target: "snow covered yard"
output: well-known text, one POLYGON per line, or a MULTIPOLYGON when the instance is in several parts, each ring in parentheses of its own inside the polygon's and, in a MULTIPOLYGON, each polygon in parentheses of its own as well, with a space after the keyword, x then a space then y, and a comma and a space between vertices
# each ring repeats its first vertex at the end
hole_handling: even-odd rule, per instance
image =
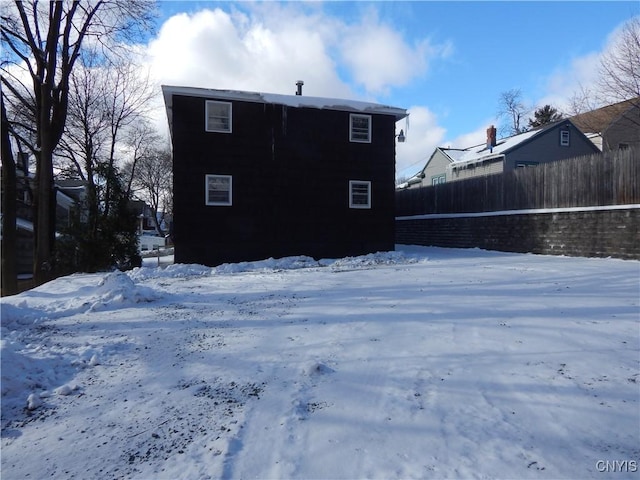
POLYGON ((144 267, 128 273, 73 275, 2 300, 2 478, 190 478, 484 478, 637 478, 640 459, 640 262, 527 255, 494 252, 399 246, 397 252, 318 262, 302 257, 221 266, 171 265, 160 268, 144 267))

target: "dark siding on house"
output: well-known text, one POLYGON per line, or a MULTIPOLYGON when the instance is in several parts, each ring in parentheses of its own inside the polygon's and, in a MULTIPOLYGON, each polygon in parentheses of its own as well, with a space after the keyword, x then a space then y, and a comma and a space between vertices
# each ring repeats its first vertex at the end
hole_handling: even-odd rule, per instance
POLYGON ((388 115, 372 115, 372 144, 349 143, 349 112, 309 108, 295 108, 274 104, 233 101, 232 134, 204 132, 205 98, 173 96, 174 214, 175 262, 213 264, 294 255, 307 255, 319 258, 361 254, 381 250, 392 250, 394 246, 395 117, 388 115), (205 178, 207 174, 233 175, 233 206, 205 206, 205 178), (349 180, 372 181, 372 208, 363 210, 349 208, 349 180))
POLYGON ((640 147, 640 105, 635 105, 624 112, 612 122, 603 133, 603 148, 606 150, 616 150, 622 146, 625 148, 636 148, 640 147))

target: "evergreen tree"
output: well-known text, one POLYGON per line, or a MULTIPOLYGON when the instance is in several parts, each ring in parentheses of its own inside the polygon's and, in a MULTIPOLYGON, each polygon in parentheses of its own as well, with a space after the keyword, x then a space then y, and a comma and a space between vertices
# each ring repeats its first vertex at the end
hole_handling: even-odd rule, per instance
POLYGON ((103 271, 115 268, 123 270, 142 265, 138 249, 137 224, 136 214, 130 206, 130 198, 117 170, 107 165, 100 165, 97 172, 101 177, 99 193, 101 198, 99 215, 89 222, 86 214, 87 209, 81 205, 74 211, 68 227, 59 229, 64 233, 57 243, 57 260, 60 270, 64 274, 80 271, 89 272, 103 271), (106 185, 111 186, 107 190, 106 185))
POLYGON ((563 117, 561 113, 555 108, 549 105, 546 105, 542 107, 535 110, 534 114, 534 118, 529 118, 529 128, 537 128, 561 120, 563 117))

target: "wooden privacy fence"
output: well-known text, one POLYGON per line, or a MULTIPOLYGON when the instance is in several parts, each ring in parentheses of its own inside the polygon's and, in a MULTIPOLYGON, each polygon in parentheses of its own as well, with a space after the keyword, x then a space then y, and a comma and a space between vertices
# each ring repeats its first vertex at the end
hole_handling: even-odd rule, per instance
POLYGON ((533 167, 520 168, 513 171, 419 188, 396 191, 396 217, 427 214, 488 212, 497 211, 640 204, 640 149, 629 149, 621 150, 549 163, 543 163, 533 167))

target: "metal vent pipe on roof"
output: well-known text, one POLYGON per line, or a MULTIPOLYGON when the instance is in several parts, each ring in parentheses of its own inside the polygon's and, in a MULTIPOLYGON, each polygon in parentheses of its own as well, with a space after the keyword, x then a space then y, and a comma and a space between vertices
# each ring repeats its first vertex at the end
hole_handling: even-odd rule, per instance
POLYGON ((296 83, 297 88, 296 95, 301 96, 302 94, 302 87, 304 84, 305 83, 301 80, 298 80, 296 83))

